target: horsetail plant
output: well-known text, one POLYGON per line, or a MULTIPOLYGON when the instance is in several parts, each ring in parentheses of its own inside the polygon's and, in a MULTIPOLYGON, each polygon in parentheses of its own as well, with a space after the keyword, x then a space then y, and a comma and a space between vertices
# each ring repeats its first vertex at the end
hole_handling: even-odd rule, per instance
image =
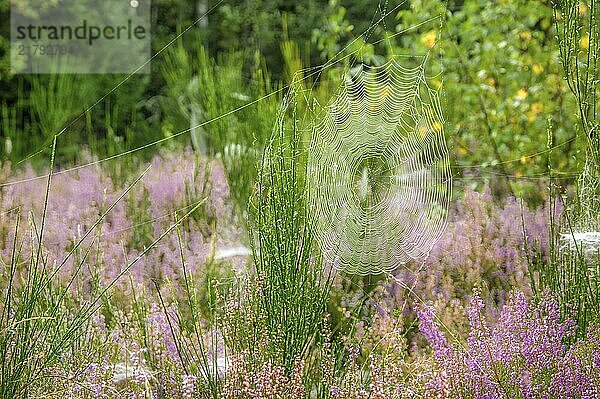
POLYGON ((260 317, 264 322, 270 345, 269 350, 275 364, 283 365, 290 374, 296 364, 306 356, 310 344, 320 330, 326 306, 330 284, 330 273, 323 270, 323 262, 314 244, 313 229, 307 205, 306 186, 307 149, 304 145, 296 114, 296 94, 292 88, 280 110, 270 142, 266 149, 260 167, 258 192, 252 206, 252 216, 253 250, 259 294, 257 300, 260 317))

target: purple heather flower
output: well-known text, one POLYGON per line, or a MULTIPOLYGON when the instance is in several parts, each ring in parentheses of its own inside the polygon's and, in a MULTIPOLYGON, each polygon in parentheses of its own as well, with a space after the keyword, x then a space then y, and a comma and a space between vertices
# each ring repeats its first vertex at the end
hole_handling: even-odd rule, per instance
POLYGON ((441 372, 433 377, 429 383, 431 390, 442 397, 504 398, 512 396, 525 397, 570 398, 593 397, 600 394, 600 369, 593 369, 593 358, 600 355, 597 330, 591 329, 588 339, 567 349, 563 342, 574 334, 574 323, 571 319, 562 320, 558 302, 553 295, 546 293, 537 304, 521 292, 514 292, 509 295, 496 323, 488 324, 480 294, 475 292, 467 311, 470 322, 470 334, 465 346, 460 342, 448 342, 441 328, 441 324, 435 320, 432 305, 428 304, 418 308, 420 330, 433 349, 441 372))
MULTIPOLYGON (((243 232, 233 224, 232 207, 228 200, 229 190, 223 168, 219 162, 201 160, 190 148, 180 153, 172 152, 153 158, 150 169, 142 179, 88 236, 74 255, 70 257, 56 276, 63 282, 69 281, 76 271, 77 276, 72 290, 74 294, 89 292, 97 280, 100 286, 107 285, 154 240, 161 236, 174 222, 174 211, 181 217, 196 203, 206 197, 206 203, 182 225, 181 233, 184 256, 190 273, 200 273, 216 247, 238 247, 243 232), (82 261, 81 271, 77 270, 82 261)), ((42 254, 49 268, 58 266, 74 246, 89 230, 108 207, 120 196, 127 186, 117 187, 102 169, 96 166, 55 175, 52 182, 48 203, 42 254)), ((0 200, 3 210, 14 210, 0 215, 0 229, 4 238, 0 241, 0 255, 5 265, 9 263, 13 241, 22 247, 21 259, 25 262, 36 252, 32 248, 27 217, 31 211, 39 231, 44 203, 46 184, 45 179, 31 179, 37 175, 30 166, 11 179, 28 181, 2 188, 0 200), (16 208, 21 208, 23 218, 16 238, 14 232, 16 208)), ((162 240, 128 271, 128 277, 118 282, 119 291, 127 297, 133 289, 152 292, 154 288, 151 279, 158 281, 176 281, 182 277, 181 256, 177 236, 175 231, 162 240)))
POLYGON ((398 270, 394 279, 382 286, 373 301, 373 307, 392 316, 396 310, 402 310, 406 319, 414 317, 411 311, 416 305, 414 297, 433 302, 438 317, 447 324, 456 324, 465 332, 469 325, 467 318, 461 318, 461 309, 468 306, 470 293, 474 287, 485 287, 489 294, 485 298, 485 311, 490 321, 498 317, 497 309, 504 304, 511 289, 518 289, 530 297, 531 289, 529 282, 524 233, 522 227, 523 222, 529 250, 534 249, 543 256, 548 255, 548 238, 549 210, 547 206, 533 211, 511 198, 499 204, 492 197, 487 188, 482 194, 466 189, 464 198, 456 202, 451 210, 448 227, 443 235, 433 248, 429 256, 422 264, 410 265, 398 270), (410 287, 416 295, 411 295, 405 287, 410 287))

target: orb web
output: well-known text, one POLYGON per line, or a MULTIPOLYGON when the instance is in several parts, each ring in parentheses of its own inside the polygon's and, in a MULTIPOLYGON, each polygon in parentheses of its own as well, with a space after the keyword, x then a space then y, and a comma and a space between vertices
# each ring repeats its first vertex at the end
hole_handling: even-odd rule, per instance
POLYGON ((339 92, 313 127, 309 154, 307 175, 309 208, 314 220, 314 230, 325 260, 336 268, 355 274, 390 272, 406 262, 425 258, 445 228, 451 191, 451 175, 448 150, 443 136, 443 122, 437 92, 427 86, 423 66, 407 69, 393 60, 380 67, 364 68, 355 76, 341 84, 339 92))

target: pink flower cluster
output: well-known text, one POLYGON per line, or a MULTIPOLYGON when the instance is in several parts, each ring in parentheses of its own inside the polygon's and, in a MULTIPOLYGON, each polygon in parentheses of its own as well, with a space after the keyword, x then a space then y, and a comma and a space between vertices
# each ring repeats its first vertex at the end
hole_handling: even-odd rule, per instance
MULTIPOLYGON (((422 264, 411 265, 398 271, 395 279, 383 286, 374 301, 379 312, 392 315, 397 308, 403 312, 405 317, 412 317, 412 309, 422 301, 433 301, 438 315, 445 323, 466 326, 466 321, 462 315, 473 287, 486 287, 488 294, 485 298, 489 305, 503 305, 510 290, 517 289, 531 296, 526 251, 537 256, 547 256, 549 250, 548 229, 550 212, 547 206, 533 211, 510 197, 502 204, 498 204, 487 190, 482 193, 467 190, 463 199, 456 202, 451 213, 449 225, 441 239, 436 243, 429 256, 422 264)), ((496 306, 487 306, 489 312, 495 312, 496 306)))
MULTIPOLYGON (((42 247, 42 255, 47 270, 59 269, 57 275, 64 283, 76 274, 73 292, 86 293, 108 284, 149 246, 180 218, 201 201, 206 199, 199 209, 180 225, 183 255, 189 272, 200 271, 220 246, 240 245, 241 231, 233 226, 232 208, 228 201, 229 189, 222 166, 216 161, 204 161, 188 148, 182 153, 167 153, 152 160, 149 170, 137 185, 96 225, 101 216, 119 197, 136 176, 127 177, 128 184, 117 185, 107 173, 96 166, 53 175, 47 206, 42 247), (78 248, 68 255, 81 242, 78 248)), ((5 265, 9 264, 13 244, 16 238, 22 265, 26 267, 27 261, 35 252, 36 243, 30 225, 40 232, 47 179, 35 179, 36 173, 29 168, 9 179, 16 184, 4 186, 0 194, 0 202, 3 211, 0 215, 0 255, 5 265), (21 226, 15 238, 14 227, 18 210, 21 215, 21 226)), ((154 288, 152 280, 162 285, 165 281, 176 281, 182 274, 182 262, 177 234, 173 231, 133 265, 119 282, 122 293, 127 296, 132 289, 154 288)), ((142 166, 139 173, 146 168, 142 166)))
POLYGON ((463 397, 488 399, 514 397, 533 398, 594 398, 600 396, 600 348, 597 344, 600 337, 597 329, 590 331, 588 339, 567 348, 564 341, 574 334, 574 323, 570 320, 561 320, 559 305, 554 296, 546 294, 536 303, 521 292, 510 293, 497 321, 493 323, 487 319, 481 297, 475 292, 467 309, 470 331, 466 343, 456 337, 448 339, 431 303, 418 307, 419 329, 430 344, 437 359, 438 367, 428 384, 432 395, 444 398, 463 397))

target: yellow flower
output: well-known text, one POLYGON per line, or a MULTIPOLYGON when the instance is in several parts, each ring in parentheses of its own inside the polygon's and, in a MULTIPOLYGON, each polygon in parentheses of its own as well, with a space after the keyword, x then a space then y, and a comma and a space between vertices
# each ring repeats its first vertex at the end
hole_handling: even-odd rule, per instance
POLYGON ((435 30, 431 30, 421 36, 421 42, 427 46, 428 48, 432 48, 435 44, 437 35, 437 33, 435 30))
POLYGON ((519 36, 522 40, 527 42, 527 41, 531 40, 532 36, 530 32, 528 31, 523 31, 519 33, 519 36))
POLYGON ((442 87, 442 83, 439 79, 435 79, 431 81, 433 87, 438 90, 442 87))
POLYGON ((541 64, 537 63, 532 66, 532 70, 535 75, 539 75, 544 71, 544 67, 541 64))
POLYGON ((463 156, 467 154, 467 150, 465 148, 461 147, 459 147, 458 149, 457 147, 456 153, 457 151, 458 155, 463 156))
POLYGON ((526 156, 521 156, 520 160, 521 164, 526 164, 529 160, 530 158, 526 156))
POLYGON ((529 122, 534 122, 537 118, 539 114, 543 111, 544 107, 543 103, 538 102, 531 104, 531 109, 528 111, 527 116, 529 122))
POLYGON ((517 169, 515 172, 515 176, 516 178, 520 178, 524 175, 522 170, 521 169, 517 169))
POLYGON ((485 82, 491 89, 491 91, 495 93, 496 91, 496 83, 494 79, 490 77, 491 78, 486 79, 485 82))
POLYGON ((589 35, 586 35, 580 38, 582 39, 579 40, 579 44, 582 49, 588 49, 589 47, 589 35))
POLYGON ((517 91, 516 96, 519 100, 524 100, 528 95, 528 89, 524 87, 523 87, 517 91))
POLYGON ((588 8, 586 4, 582 3, 581 2, 578 6, 578 12, 579 16, 584 16, 586 13, 588 8))
POLYGON ((443 127, 441 122, 437 121, 435 121, 433 125, 434 129, 438 132, 441 132, 443 127))

